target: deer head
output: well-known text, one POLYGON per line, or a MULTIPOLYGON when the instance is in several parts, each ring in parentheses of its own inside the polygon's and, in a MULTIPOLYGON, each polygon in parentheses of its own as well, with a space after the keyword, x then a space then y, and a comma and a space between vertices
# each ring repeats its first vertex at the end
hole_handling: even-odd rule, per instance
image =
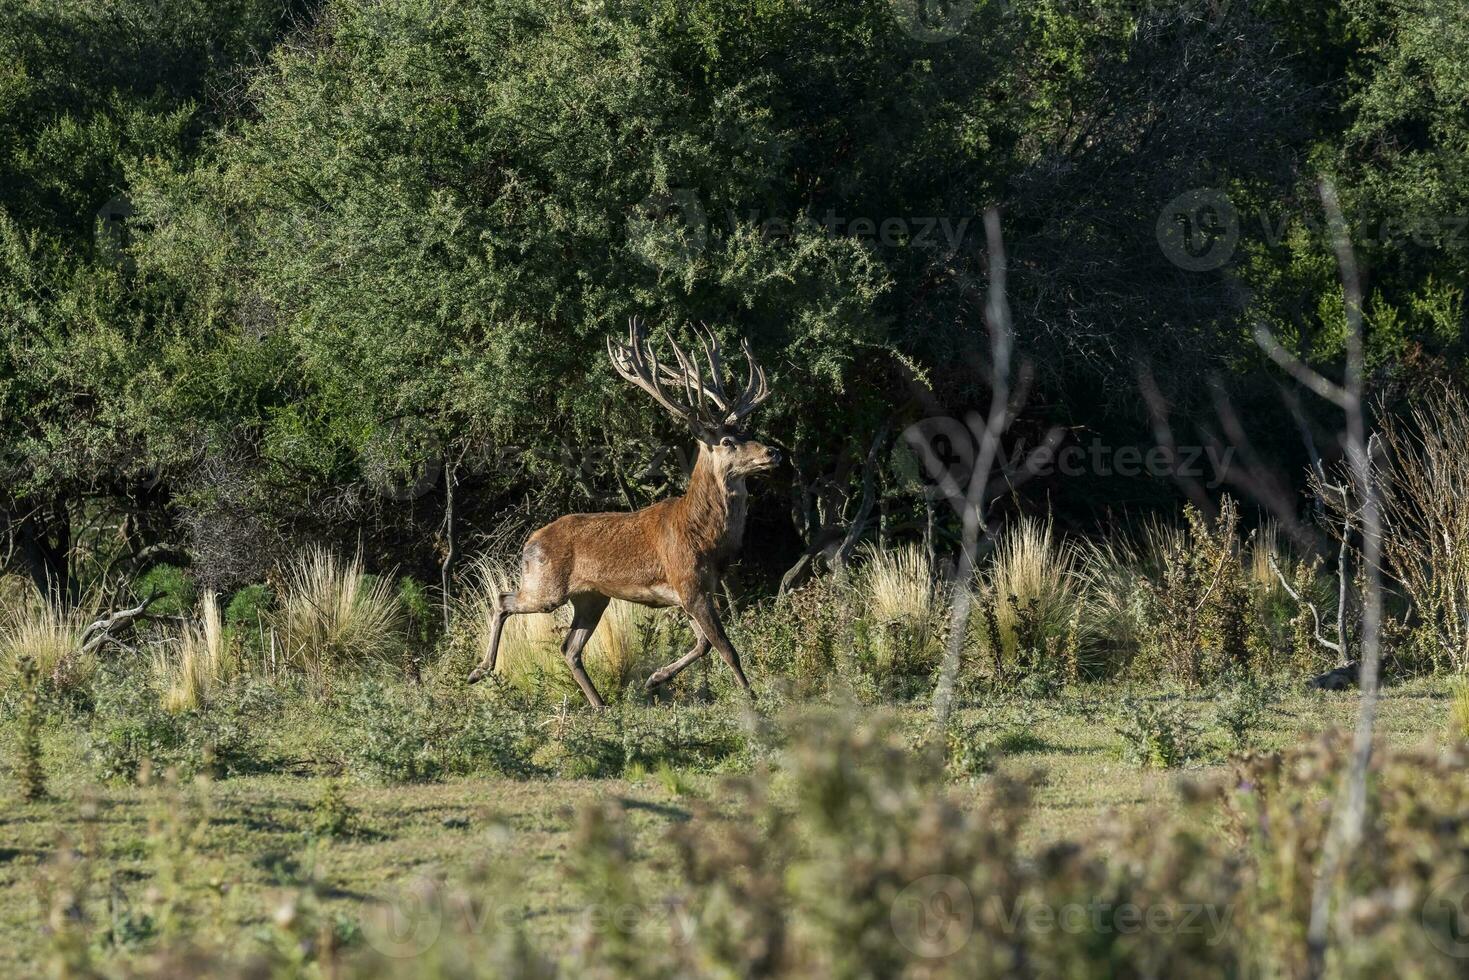
POLYGON ((773 468, 780 462, 780 453, 752 439, 741 423, 772 394, 763 369, 756 362, 747 339, 740 341, 750 375, 738 397, 730 397, 723 383, 723 367, 718 339, 706 325, 701 324, 697 333, 705 364, 700 364, 697 350, 686 351, 670 339, 669 343, 676 366, 661 362, 649 342, 641 318, 631 318, 627 343, 619 343, 608 337, 608 352, 616 373, 652 396, 666 411, 689 426, 710 462, 722 474, 737 479, 773 468))

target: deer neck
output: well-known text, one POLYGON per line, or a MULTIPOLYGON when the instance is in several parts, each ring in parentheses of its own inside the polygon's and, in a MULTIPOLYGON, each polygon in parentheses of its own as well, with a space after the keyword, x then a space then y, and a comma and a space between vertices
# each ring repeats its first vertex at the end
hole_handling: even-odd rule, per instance
POLYGON ((730 475, 713 462, 708 451, 701 446, 698 458, 686 492, 679 502, 683 526, 692 548, 700 554, 711 555, 728 554, 738 549, 742 540, 745 521, 747 492, 744 478, 730 475))

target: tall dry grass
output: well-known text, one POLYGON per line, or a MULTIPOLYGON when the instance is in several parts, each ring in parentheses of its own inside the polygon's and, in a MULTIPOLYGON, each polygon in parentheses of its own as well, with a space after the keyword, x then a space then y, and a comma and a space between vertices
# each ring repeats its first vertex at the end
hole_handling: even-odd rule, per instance
POLYGON ((915 543, 889 549, 870 544, 863 547, 861 568, 855 582, 858 601, 876 627, 872 644, 873 666, 880 672, 916 673, 935 666, 942 650, 947 605, 942 583, 929 566, 923 549, 915 543))
POLYGON ((1148 595, 1139 545, 1126 538, 1117 538, 1098 541, 1085 541, 1076 546, 1076 568, 1081 604, 1081 619, 1086 625, 1086 639, 1094 655, 1094 667, 1107 671, 1123 667, 1135 656, 1145 639, 1149 628, 1148 595))
POLYGON ((40 676, 58 690, 71 690, 88 682, 97 666, 95 655, 82 653, 83 630, 97 618, 94 604, 68 609, 32 593, 27 596, 14 596, 0 613, 0 667, 7 677, 12 675, 21 657, 29 657, 34 663, 40 676))
MULTIPOLYGON (((988 603, 997 621, 1001 647, 998 660, 1014 664, 1021 653, 1019 628, 1022 615, 1033 616, 1041 641, 1060 645, 1078 626, 1087 626, 1080 619, 1080 580, 1077 573, 1077 554, 1073 548, 1056 542, 1051 521, 1023 517, 1001 532, 989 564, 980 575, 980 603, 988 603)), ((988 629, 979 629, 980 642, 988 659, 997 660, 988 629)))
POLYGON ((1290 563, 1281 546, 1279 528, 1274 520, 1266 519, 1255 531, 1250 540, 1247 558, 1247 571, 1249 583, 1254 590, 1266 596, 1275 597, 1285 593, 1272 566, 1272 561, 1282 569, 1288 568, 1290 563))
POLYGON ((154 666, 164 706, 168 711, 179 712, 195 709, 203 704, 214 691, 225 685, 236 676, 240 668, 238 658, 230 646, 223 624, 217 594, 208 591, 201 601, 198 623, 186 623, 177 638, 159 649, 155 655, 154 666))
POLYGON ((866 544, 861 551, 864 557, 859 583, 868 613, 881 622, 899 622, 909 624, 928 624, 941 620, 944 606, 942 585, 929 567, 923 548, 914 543, 891 549, 866 544))
POLYGON ((299 556, 286 571, 278 610, 271 621, 286 662, 317 683, 327 680, 336 670, 396 664, 403 647, 405 626, 402 607, 389 579, 368 576, 359 555, 347 561, 322 548, 314 548, 299 556))

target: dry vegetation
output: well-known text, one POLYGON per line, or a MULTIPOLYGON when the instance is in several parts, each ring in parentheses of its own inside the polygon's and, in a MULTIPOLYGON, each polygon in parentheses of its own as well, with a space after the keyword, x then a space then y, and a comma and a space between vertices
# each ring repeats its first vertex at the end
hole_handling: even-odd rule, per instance
MULTIPOLYGON (((847 572, 745 609, 732 626, 765 698, 750 714, 717 663, 681 675, 660 704, 642 694, 642 679, 692 642, 678 615, 614 602, 588 650, 588 666, 613 703, 606 713, 584 711, 559 654, 566 612, 510 619, 495 681, 474 690, 463 683, 511 577, 503 560, 482 556, 462 569, 446 631, 414 581, 370 574, 361 560, 309 549, 280 571, 278 596, 261 585, 226 597, 210 592, 82 651, 103 596, 68 610, 8 586, 0 622, 0 665, 16 682, 3 700, 5 756, 29 843, 0 863, 0 926, 63 973, 167 973, 196 955, 214 971, 270 969, 279 974, 495 975, 537 969, 620 975, 1011 975, 1019 961, 1045 971, 1305 975, 1300 942, 1309 874, 1342 740, 1315 736, 1349 719, 1355 695, 1305 694, 1305 679, 1336 660, 1309 615, 1334 624, 1339 590, 1318 559, 1292 554, 1268 521, 1251 530, 1228 497, 1213 517, 1188 508, 1178 528, 1155 522, 1105 540, 1061 539, 1046 519, 1019 518, 1006 527, 970 584, 976 610, 964 641, 957 710, 937 740, 926 708, 949 624, 949 586, 919 545, 864 546, 847 572), (433 899, 469 908, 504 889, 515 861, 475 865, 464 853, 515 854, 502 843, 463 849, 453 838, 464 819, 485 832, 502 826, 483 808, 415 821, 420 796, 516 800, 518 820, 551 825, 553 876, 543 875, 495 930, 447 929, 423 956, 396 961, 371 940, 371 912, 330 897, 349 878, 368 895, 391 887, 400 839, 420 863, 437 864, 433 899), (971 895, 1049 905, 1074 900, 1230 911, 1213 943, 1175 929, 1136 941, 1102 928, 1074 936, 975 919, 970 941, 939 957, 904 939, 909 885, 947 874, 971 895), (668 918, 615 925, 592 914, 610 904, 683 909, 702 929, 668 944, 668 918), (26 927, 33 891, 52 912, 44 942, 26 927), (215 881, 250 897, 199 915, 215 881), (252 924, 253 938, 208 926, 210 921, 252 924), (554 815, 568 798, 584 804, 575 822, 554 815), (1165 769, 1186 772, 1190 788, 1179 798, 1165 769), (776 908, 796 919, 788 928, 760 910, 776 908), (115 815, 116 832, 95 818, 99 805, 115 815)), ((1469 739, 1469 687, 1452 668, 1458 567, 1410 514, 1447 504, 1404 477, 1438 438, 1392 433, 1383 465, 1395 467, 1394 532, 1409 538, 1388 555, 1405 595, 1392 609, 1395 671, 1384 714, 1383 745, 1412 750, 1380 755, 1367 860, 1349 868, 1330 972, 1357 976, 1410 949, 1424 976, 1451 975, 1458 962, 1438 956, 1459 923, 1431 901, 1460 875, 1463 747, 1469 739)))

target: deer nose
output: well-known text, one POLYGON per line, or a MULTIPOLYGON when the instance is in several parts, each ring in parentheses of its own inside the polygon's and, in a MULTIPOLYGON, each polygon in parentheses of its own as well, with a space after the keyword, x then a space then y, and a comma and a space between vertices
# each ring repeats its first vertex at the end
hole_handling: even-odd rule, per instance
POLYGON ((769 458, 771 465, 779 465, 782 460, 782 455, 779 450, 771 449, 769 452, 769 458))

